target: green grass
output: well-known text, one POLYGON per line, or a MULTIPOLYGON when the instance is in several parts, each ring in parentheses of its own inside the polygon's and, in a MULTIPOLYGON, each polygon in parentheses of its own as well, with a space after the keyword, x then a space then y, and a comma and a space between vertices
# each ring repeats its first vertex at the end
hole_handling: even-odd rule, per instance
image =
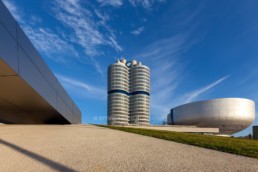
POLYGON ((97 125, 101 127, 106 127, 112 129, 143 135, 157 138, 187 144, 206 148, 225 152, 256 158, 258 159, 258 141, 254 140, 238 138, 223 137, 207 135, 195 134, 187 133, 183 133, 167 131, 156 130, 150 129, 135 128, 123 127, 113 126, 101 125, 97 125))

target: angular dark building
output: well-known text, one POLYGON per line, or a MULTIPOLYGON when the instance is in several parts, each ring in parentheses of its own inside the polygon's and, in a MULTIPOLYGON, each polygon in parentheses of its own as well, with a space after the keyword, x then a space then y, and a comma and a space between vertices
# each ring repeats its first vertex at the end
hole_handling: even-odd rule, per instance
POLYGON ((258 126, 253 126, 253 139, 254 139, 258 140, 258 126))
POLYGON ((0 123, 23 124, 72 124, 81 123, 81 112, 66 92, 62 86, 50 70, 19 25, 12 16, 1 0, 0 3, 0 123))

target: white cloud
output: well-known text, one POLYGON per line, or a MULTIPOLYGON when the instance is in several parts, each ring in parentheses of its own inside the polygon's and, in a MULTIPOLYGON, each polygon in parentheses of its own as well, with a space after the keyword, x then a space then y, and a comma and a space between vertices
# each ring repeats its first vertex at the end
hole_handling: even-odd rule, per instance
MULTIPOLYGON (((103 13, 99 10, 91 10, 87 9, 87 6, 83 6, 82 3, 87 3, 79 0, 66 0, 62 1, 56 0, 52 3, 53 7, 54 17, 59 20, 62 25, 66 28, 64 29, 62 28, 57 31, 52 30, 49 28, 40 25, 44 24, 40 20, 40 19, 33 15, 30 17, 23 15, 21 11, 15 5, 11 0, 4 0, 11 12, 19 22, 25 32, 39 51, 46 54, 47 57, 59 62, 65 62, 67 56, 75 57, 79 57, 79 56, 74 47, 74 43, 82 47, 85 54, 93 63, 92 63, 95 67, 97 72, 99 72, 103 76, 103 72, 96 58, 95 57, 93 61, 93 56, 100 55, 104 53, 100 50, 100 46, 108 46, 112 47, 115 51, 119 52, 123 50, 123 49, 118 42, 114 30, 106 22, 111 19, 107 14, 103 13), (65 30, 69 30, 72 32, 68 32, 63 30, 65 30)), ((79 61, 82 61, 86 58, 81 56, 79 61)))
POLYGON ((100 5, 110 5, 116 7, 121 7, 119 6, 123 5, 123 0, 96 0, 100 3, 102 4, 100 5))
POLYGON ((144 29, 144 27, 140 27, 135 30, 131 32, 133 35, 139 35, 144 29))
POLYGON ((42 53, 46 54, 47 57, 57 62, 64 62, 66 61, 63 56, 64 54, 67 55, 74 57, 78 57, 78 55, 76 51, 73 46, 66 42, 68 41, 63 38, 63 37, 55 33, 51 30, 47 28, 43 27, 34 27, 34 23, 40 22, 41 19, 35 16, 31 16, 30 20, 26 23, 24 19, 25 17, 19 8, 18 9, 12 1, 10 1, 4 0, 4 2, 7 7, 10 11, 14 17, 19 23, 26 34, 37 49, 42 53))
POLYGON ((101 14, 100 11, 95 10, 95 13, 93 13, 89 10, 83 7, 79 0, 70 1, 72 0, 60 1, 55 0, 55 7, 54 11, 58 20, 73 31, 73 42, 78 44, 85 48, 85 53, 91 56, 98 55, 100 51, 97 46, 104 45, 109 45, 118 51, 121 51, 122 49, 116 39, 118 39, 114 35, 114 33, 110 33, 109 27, 105 23, 110 18, 105 14, 101 14), (98 23, 94 18, 93 14, 96 14, 104 23, 102 23, 106 28, 107 34, 103 34, 100 30, 98 23))
POLYGON ((57 62, 66 62, 66 59, 64 59, 63 54, 68 55, 72 57, 77 57, 79 56, 73 46, 69 44, 62 38, 50 30, 46 28, 33 28, 29 26, 24 26, 23 28, 25 32, 29 37, 30 39, 40 52, 42 52, 47 55, 47 57, 57 62))
POLYGON ((55 4, 54 14, 55 12, 55 17, 65 26, 69 28, 73 31, 72 37, 72 41, 79 44, 80 45, 84 48, 85 48, 85 53, 88 55, 94 55, 98 54, 98 52, 96 48, 97 45, 101 45, 106 43, 104 38, 102 34, 99 32, 97 27, 93 20, 91 18, 92 15, 90 11, 82 7, 78 0, 68 0, 60 1, 56 0, 54 6, 55 4))
POLYGON ((68 77, 62 76, 64 75, 55 74, 56 76, 62 84, 66 87, 69 92, 76 94, 81 97, 82 96, 92 98, 100 99, 105 100, 106 98, 106 89, 104 88, 98 87, 94 85, 95 86, 88 84, 88 83, 77 80, 68 77))
POLYGON ((98 48, 101 46, 110 46, 118 52, 122 51, 122 47, 118 44, 117 38, 110 26, 107 23, 109 16, 105 14, 98 10, 91 11, 88 9, 82 6, 81 1, 77 0, 66 0, 62 1, 56 0, 54 2, 54 6, 53 10, 56 18, 66 27, 71 30, 70 35, 70 40, 74 43, 79 45, 83 48, 85 53, 92 61, 97 71, 103 76, 103 72, 96 58, 92 57, 103 54, 103 52, 98 48), (106 30, 103 33, 103 27, 106 30), (98 19, 100 20, 96 20, 96 16, 98 19))
POLYGON ((156 41, 148 46, 144 51, 144 52, 139 55, 139 57, 141 57, 152 60, 152 61, 156 60, 160 60, 165 59, 176 57, 181 54, 189 50, 190 47, 195 43, 194 40, 190 41, 188 41, 188 34, 179 34, 168 38, 167 38, 156 41))
POLYGON ((186 103, 188 103, 192 101, 202 94, 208 91, 219 84, 225 80, 230 76, 228 75, 229 76, 225 76, 208 85, 204 87, 194 91, 188 94, 186 97, 188 97, 185 102, 186 103))
POLYGON ((102 14, 99 10, 95 9, 94 11, 98 18, 102 20, 100 21, 104 23, 100 23, 104 25, 105 25, 108 20, 110 20, 110 18, 107 14, 103 13, 102 14))
POLYGON ((109 45, 110 45, 116 49, 118 51, 122 51, 123 50, 121 46, 120 46, 116 40, 116 38, 115 33, 114 35, 111 31, 111 33, 108 37, 109 41, 109 45))
POLYGON ((156 3, 166 2, 166 0, 129 0, 129 2, 130 2, 132 6, 136 7, 138 6, 142 6, 144 8, 149 10, 152 9, 152 8, 155 4, 156 3))
POLYGON ((150 67, 151 71, 151 119, 155 121, 155 122, 166 119, 166 115, 168 114, 170 110, 173 106, 178 105, 184 102, 181 95, 178 97, 177 93, 182 83, 184 77, 185 71, 187 68, 186 64, 182 62, 181 58, 186 52, 190 50, 192 46, 196 44, 198 39, 193 38, 191 34, 193 30, 190 30, 186 32, 179 33, 171 37, 158 40, 152 43, 145 48, 143 50, 140 54, 135 57, 135 59, 142 59, 144 63, 150 67))
MULTIPOLYGON (((194 101, 197 98, 202 94, 210 90, 228 78, 230 76, 225 76, 206 86, 197 90, 193 91, 190 92, 180 96, 174 96, 174 92, 175 92, 180 83, 180 82, 175 81, 177 80, 180 73, 176 73, 179 75, 173 80, 175 82, 166 85, 167 88, 163 87, 164 88, 159 89, 158 88, 159 92, 156 92, 151 95, 152 110, 154 113, 151 118, 155 118, 157 120, 166 119, 168 113, 171 108, 187 103, 194 101)), ((155 83, 159 83, 158 81, 155 81, 155 83)), ((166 82, 164 81, 160 83, 162 83, 166 82)))
POLYGON ((159 62, 155 60, 154 63, 158 65, 157 66, 151 68, 151 111, 153 115, 152 118, 154 117, 157 118, 164 119, 166 114, 168 113, 170 108, 171 108, 171 102, 175 101, 174 100, 173 97, 176 90, 181 81, 180 80, 181 68, 181 64, 180 64, 174 59, 170 61, 163 61, 159 62))
POLYGON ((91 60, 95 68, 99 74, 103 77, 104 77, 104 73, 103 69, 99 64, 94 57, 90 57, 91 60))
POLYGON ((181 81, 181 77, 183 68, 183 63, 179 62, 181 55, 189 49, 193 44, 192 42, 188 40, 188 36, 185 34, 179 34, 168 38, 159 40, 149 45, 145 48, 143 50, 140 54, 135 57, 135 59, 140 59, 150 67, 151 77, 151 114, 152 114, 151 118, 164 119, 175 100, 174 97, 175 91, 179 85, 181 81))
POLYGON ((118 44, 116 35, 115 35, 114 31, 107 23, 110 19, 110 18, 107 14, 103 13, 102 13, 98 10, 95 9, 94 11, 98 18, 101 19, 98 23, 98 25, 102 26, 106 29, 109 34, 108 36, 107 34, 107 39, 109 40, 106 42, 118 52, 122 51, 124 49, 118 44))

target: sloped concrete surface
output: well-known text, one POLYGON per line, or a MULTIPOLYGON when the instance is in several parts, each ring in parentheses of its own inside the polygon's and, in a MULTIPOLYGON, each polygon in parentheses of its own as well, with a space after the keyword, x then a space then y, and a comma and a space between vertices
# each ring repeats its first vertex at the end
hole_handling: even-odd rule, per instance
POLYGON ((0 125, 0 172, 19 171, 29 171, 33 172, 38 171, 120 171, 188 171, 246 171, 250 172, 258 170, 258 160, 241 156, 201 148, 139 135, 88 125, 66 125, 62 126, 52 125, 42 125, 38 126, 32 125, 0 125))

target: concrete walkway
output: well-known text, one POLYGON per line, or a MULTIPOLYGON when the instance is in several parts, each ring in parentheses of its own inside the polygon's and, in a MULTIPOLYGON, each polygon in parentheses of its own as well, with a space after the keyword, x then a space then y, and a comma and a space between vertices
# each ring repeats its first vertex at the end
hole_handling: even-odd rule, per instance
POLYGON ((0 125, 0 172, 11 171, 86 171, 146 171, 201 171, 258 171, 258 159, 244 157, 196 147, 182 144, 119 131, 87 125, 53 126, 44 126, 0 125))

